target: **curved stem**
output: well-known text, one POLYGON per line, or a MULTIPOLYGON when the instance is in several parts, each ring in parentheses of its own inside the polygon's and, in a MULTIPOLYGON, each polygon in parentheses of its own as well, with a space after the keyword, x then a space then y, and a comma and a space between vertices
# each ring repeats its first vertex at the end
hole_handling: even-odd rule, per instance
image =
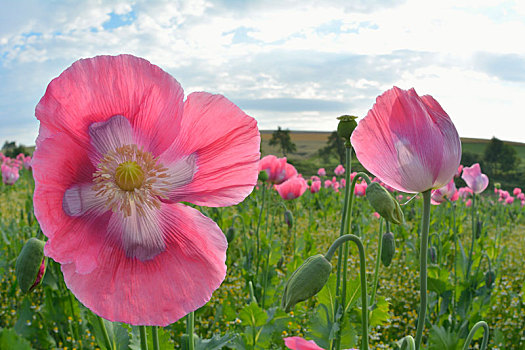
POLYGON ((415 341, 416 349, 417 350, 419 349, 421 344, 423 331, 425 323, 427 303, 427 264, 428 244, 428 240, 430 217, 430 206, 431 190, 428 190, 422 193, 423 197, 423 210, 421 230, 420 255, 420 308, 418 318, 415 341))
POLYGON ((401 341, 401 349, 404 349, 405 346, 407 346, 409 350, 415 350, 415 343, 413 337, 409 335, 406 335, 401 341))
POLYGON ((362 307, 362 338, 361 350, 368 350, 369 346, 368 341, 368 308, 367 289, 366 266, 366 261, 364 247, 362 242, 360 238, 354 235, 350 234, 346 234, 336 239, 329 249, 327 253, 326 252, 325 257, 329 262, 334 254, 336 249, 345 242, 350 241, 354 242, 357 246, 359 251, 360 266, 360 270, 362 307))
POLYGON ((489 328, 486 322, 484 321, 478 321, 473 327, 469 333, 465 343, 464 344, 463 350, 468 350, 470 344, 478 328, 483 327, 484 331, 482 343, 480 349, 481 350, 485 350, 487 347, 489 335, 489 328))

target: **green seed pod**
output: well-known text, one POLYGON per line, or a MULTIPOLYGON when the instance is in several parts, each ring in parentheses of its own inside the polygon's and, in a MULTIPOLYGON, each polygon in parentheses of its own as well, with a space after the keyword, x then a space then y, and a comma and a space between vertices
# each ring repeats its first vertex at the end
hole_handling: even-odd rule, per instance
POLYGON ((228 228, 225 235, 227 239, 227 242, 230 243, 235 237, 235 228, 232 226, 228 228))
POLYGON ((352 133, 357 126, 357 122, 354 120, 358 117, 348 115, 344 115, 337 118, 339 121, 337 129, 338 136, 342 138, 342 139, 346 141, 349 140, 352 133))
POLYGON ((260 171, 258 176, 258 180, 263 181, 261 182, 265 182, 268 181, 269 177, 267 172, 263 170, 264 171, 260 171))
POLYGON ((428 248, 428 253, 429 259, 432 264, 436 264, 437 262, 437 251, 435 247, 433 246, 432 246, 428 248))
POLYGON ((286 210, 284 214, 284 219, 286 223, 290 229, 293 227, 294 222, 294 218, 292 212, 288 210, 286 210))
POLYGON ((404 216, 399 204, 390 194, 383 186, 376 182, 372 182, 371 184, 367 186, 366 192, 366 196, 369 202, 374 209, 384 218, 392 223, 400 225, 404 220, 404 216))
POLYGON ((487 287, 488 288, 492 289, 493 285, 494 280, 495 282, 496 275, 494 271, 490 270, 486 272, 485 277, 485 283, 487 287))
POLYGON ((382 241, 381 262, 382 260, 383 265, 387 267, 391 264, 393 257, 395 253, 395 239, 393 233, 389 232, 383 234, 382 241))
POLYGON ((44 254, 44 248, 45 242, 42 241, 36 238, 30 238, 23 247, 16 261, 15 273, 19 286, 23 293, 26 293, 34 289, 42 280, 46 267, 46 260, 44 254))
POLYGON ((330 263, 321 253, 307 258, 304 262, 291 276, 285 286, 281 306, 288 313, 297 303, 305 300, 317 294, 324 286, 328 280, 333 266, 330 263))
POLYGON ((476 239, 479 239, 481 236, 482 231, 483 227, 483 223, 482 221, 478 219, 476 225, 476 239))

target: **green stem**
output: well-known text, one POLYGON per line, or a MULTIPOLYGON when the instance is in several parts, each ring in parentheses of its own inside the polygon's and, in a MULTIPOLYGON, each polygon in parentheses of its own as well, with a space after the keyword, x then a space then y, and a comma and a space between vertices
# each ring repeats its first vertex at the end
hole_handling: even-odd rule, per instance
POLYGON ((260 229, 262 216, 264 209, 266 196, 266 185, 264 182, 262 185, 262 202, 257 225, 256 234, 256 271, 254 281, 257 281, 257 279, 259 268, 260 243, 260 229))
POLYGON ((188 343, 188 350, 194 350, 194 313, 193 311, 188 314, 186 318, 187 326, 188 343))
POLYGON ((452 327, 454 330, 455 324, 455 320, 456 298, 457 275, 457 254, 458 238, 456 226, 456 216, 455 203, 449 202, 452 210, 453 220, 453 225, 452 230, 453 228, 454 244, 454 263, 453 267, 454 275, 454 286, 452 296, 452 327))
POLYGON ((476 223, 475 219, 476 201, 476 194, 474 193, 473 192, 471 212, 472 228, 472 239, 470 248, 469 252, 469 256, 467 266, 467 272, 465 276, 465 280, 466 282, 469 278, 472 265, 472 257, 474 248, 474 244, 476 239, 476 223))
MULTIPOLYGON (((372 291, 370 301, 370 305, 372 306, 374 305, 378 282, 380 266, 380 263, 382 251, 382 246, 383 224, 383 219, 381 218, 379 231, 378 238, 378 247, 376 260, 374 276, 373 280, 372 291)), ((388 229, 387 227, 387 231, 389 231, 388 229)), ((388 220, 387 223, 388 225, 388 220)))
MULTIPOLYGON (((348 210, 350 199, 352 196, 352 187, 350 186, 351 164, 351 159, 352 149, 350 145, 347 145, 345 153, 345 170, 346 168, 345 177, 345 193, 341 218, 340 237, 345 234, 346 222, 348 219, 348 210)), ((336 297, 334 303, 334 320, 335 320, 339 307, 339 302, 341 279, 341 274, 343 268, 342 262, 347 260, 338 259, 336 281, 336 297)), ((335 349, 340 350, 340 345, 341 329, 338 330, 333 344, 335 349)), ((344 255, 343 250, 348 254, 348 249, 345 244, 345 250, 342 245, 339 249, 339 256, 341 257, 344 255)), ((343 289, 346 289, 346 283, 343 283, 344 285, 343 289)), ((345 276, 346 269, 344 269, 343 276, 345 276)), ((340 301, 343 306, 345 301, 340 301)), ((346 267, 345 263, 343 267, 346 267)))
POLYGON ((160 350, 159 341, 158 330, 158 326, 152 326, 152 331, 153 349, 156 350, 160 350))
POLYGON ((481 350, 485 350, 487 347, 489 335, 489 328, 486 322, 484 321, 478 321, 473 327, 469 333, 466 341, 464 344, 463 350, 468 350, 470 344, 478 328, 483 327, 484 331, 482 343, 480 349, 481 350))
POLYGON ((105 324, 104 320, 99 316, 97 314, 97 319, 99 326, 101 329, 103 334, 104 340, 105 345, 108 350, 112 350, 113 349, 105 324))
POLYGON ((415 345, 414 340, 412 336, 408 335, 409 336, 405 336, 402 340, 401 347, 401 349, 404 349, 405 346, 408 346, 408 349, 411 350, 415 350, 415 345))
POLYGON ((336 239, 329 249, 327 253, 326 252, 325 257, 329 262, 334 254, 336 249, 345 242, 350 241, 354 242, 357 246, 359 251, 360 267, 361 292, 362 304, 362 335, 363 337, 361 346, 361 350, 368 350, 369 346, 368 341, 368 300, 367 289, 366 266, 366 261, 364 247, 362 242, 360 238, 354 235, 350 234, 346 234, 336 239))
POLYGON ((428 243, 430 216, 430 208, 431 190, 427 190, 422 193, 423 197, 423 210, 421 230, 420 255, 420 307, 417 325, 415 342, 416 350, 419 350, 421 344, 426 315, 427 303, 427 265, 428 243))
POLYGON ((148 350, 147 337, 146 328, 147 327, 142 325, 140 326, 139 326, 141 345, 141 350, 148 350))

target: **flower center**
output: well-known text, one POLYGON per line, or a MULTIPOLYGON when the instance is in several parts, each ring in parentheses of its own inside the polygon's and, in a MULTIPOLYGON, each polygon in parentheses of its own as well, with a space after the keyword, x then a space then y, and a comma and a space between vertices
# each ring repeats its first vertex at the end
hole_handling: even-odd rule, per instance
POLYGON ((122 189, 128 191, 132 191, 137 188, 141 187, 144 181, 144 173, 141 167, 134 161, 125 161, 119 165, 116 169, 115 174, 115 180, 117 185, 122 189))

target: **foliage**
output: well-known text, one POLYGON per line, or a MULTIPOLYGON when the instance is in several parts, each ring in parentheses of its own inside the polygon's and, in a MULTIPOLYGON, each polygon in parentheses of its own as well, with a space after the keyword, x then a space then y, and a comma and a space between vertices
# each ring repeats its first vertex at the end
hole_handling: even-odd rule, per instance
POLYGON ((345 151, 344 140, 338 135, 337 131, 333 131, 328 138, 327 142, 325 147, 321 148, 318 152, 321 157, 326 161, 324 162, 328 161, 332 156, 337 155, 340 164, 344 164, 345 160, 345 155, 346 149, 345 151))
POLYGON ((274 146, 278 146, 285 157, 288 153, 292 153, 296 151, 296 145, 292 141, 290 135, 290 129, 282 130, 280 125, 277 130, 273 132, 271 140, 269 142, 270 145, 274 146))
POLYGON ((30 153, 26 146, 22 145, 23 144, 18 145, 13 141, 5 141, 4 145, 2 147, 1 152, 6 156, 11 158, 15 158, 18 154, 22 153, 26 156, 30 155, 30 153))

